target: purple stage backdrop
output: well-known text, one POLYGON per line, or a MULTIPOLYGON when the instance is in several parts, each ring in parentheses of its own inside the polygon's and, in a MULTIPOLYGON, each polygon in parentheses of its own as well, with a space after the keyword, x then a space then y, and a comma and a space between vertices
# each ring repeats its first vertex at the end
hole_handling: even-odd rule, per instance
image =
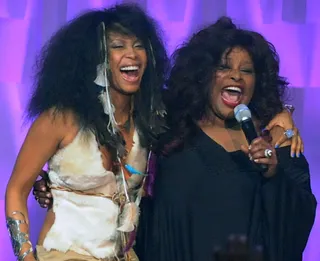
MULTIPOLYGON (((281 73, 288 78, 291 83, 291 103, 297 107, 294 115, 296 122, 300 129, 305 143, 305 154, 309 161, 312 178, 312 189, 320 202, 320 139, 319 135, 320 123, 320 68, 316 69, 320 59, 320 0, 161 0, 141 0, 136 2, 140 3, 154 18, 158 20, 165 32, 165 38, 170 52, 193 32, 205 24, 215 21, 220 15, 228 15, 245 28, 256 30, 262 34, 276 46, 281 58, 281 73)), ((92 8, 107 7, 114 4, 129 1, 95 0, 0 0, 0 117, 1 121, 0 138, 0 209, 0 261, 11 261, 15 260, 13 256, 5 225, 4 206, 4 199, 5 189, 17 154, 26 132, 27 126, 22 126, 22 116, 30 91, 32 66, 36 55, 40 48, 55 30, 80 12, 92 8)), ((303 258, 307 261, 320 261, 320 211, 303 258)), ((32 240, 35 244, 46 211, 39 208, 31 196, 29 202, 32 240)))

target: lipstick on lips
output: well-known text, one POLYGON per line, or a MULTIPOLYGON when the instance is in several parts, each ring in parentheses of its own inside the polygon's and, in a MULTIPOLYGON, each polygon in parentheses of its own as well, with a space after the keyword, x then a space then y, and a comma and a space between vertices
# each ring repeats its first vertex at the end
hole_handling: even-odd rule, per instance
POLYGON ((223 103, 229 107, 233 108, 240 104, 243 92, 243 88, 239 86, 226 86, 228 87, 224 87, 221 92, 221 96, 223 103))

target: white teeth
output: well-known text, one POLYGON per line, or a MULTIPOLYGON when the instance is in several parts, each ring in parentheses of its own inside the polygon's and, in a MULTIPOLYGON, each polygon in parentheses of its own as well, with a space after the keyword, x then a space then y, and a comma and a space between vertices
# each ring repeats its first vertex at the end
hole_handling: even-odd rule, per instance
POLYGON ((119 68, 123 71, 130 71, 137 70, 140 68, 137 66, 126 66, 119 68))
POLYGON ((241 93, 242 93, 242 89, 238 87, 232 86, 228 87, 226 87, 225 90, 235 91, 241 93))

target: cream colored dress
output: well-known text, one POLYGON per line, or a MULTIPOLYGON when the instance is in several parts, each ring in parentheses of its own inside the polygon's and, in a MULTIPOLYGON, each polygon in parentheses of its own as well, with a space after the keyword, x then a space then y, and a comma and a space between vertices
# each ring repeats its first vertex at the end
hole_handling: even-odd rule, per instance
MULTIPOLYGON (((80 131, 71 143, 56 153, 49 162, 49 177, 52 184, 53 206, 53 210, 55 214, 55 219, 54 223, 44 239, 43 246, 38 246, 38 256, 39 260, 50 260, 43 257, 51 252, 54 253, 73 253, 85 256, 90 260, 98 259, 103 260, 111 260, 118 255, 122 248, 121 233, 118 229, 119 223, 120 205, 113 200, 114 196, 124 191, 123 180, 121 175, 107 170, 103 167, 102 156, 95 137, 92 133, 85 133, 80 131), (98 195, 85 195, 78 192, 93 192, 98 195)), ((140 172, 145 173, 147 158, 147 150, 140 146, 139 137, 135 130, 133 138, 133 146, 127 158, 127 163, 140 172)), ((127 182, 129 197, 139 205, 139 197, 137 192, 134 188, 139 187, 143 180, 143 175, 132 175, 127 182)))

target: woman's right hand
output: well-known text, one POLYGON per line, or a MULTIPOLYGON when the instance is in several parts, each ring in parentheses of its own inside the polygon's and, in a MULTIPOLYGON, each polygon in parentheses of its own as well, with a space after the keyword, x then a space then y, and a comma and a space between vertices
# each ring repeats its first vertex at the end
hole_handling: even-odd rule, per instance
POLYGON ((51 192, 49 187, 47 184, 47 180, 48 180, 46 171, 41 170, 43 171, 39 174, 42 178, 42 179, 35 182, 33 186, 33 193, 40 206, 44 208, 50 208, 52 205, 53 201, 51 192))

